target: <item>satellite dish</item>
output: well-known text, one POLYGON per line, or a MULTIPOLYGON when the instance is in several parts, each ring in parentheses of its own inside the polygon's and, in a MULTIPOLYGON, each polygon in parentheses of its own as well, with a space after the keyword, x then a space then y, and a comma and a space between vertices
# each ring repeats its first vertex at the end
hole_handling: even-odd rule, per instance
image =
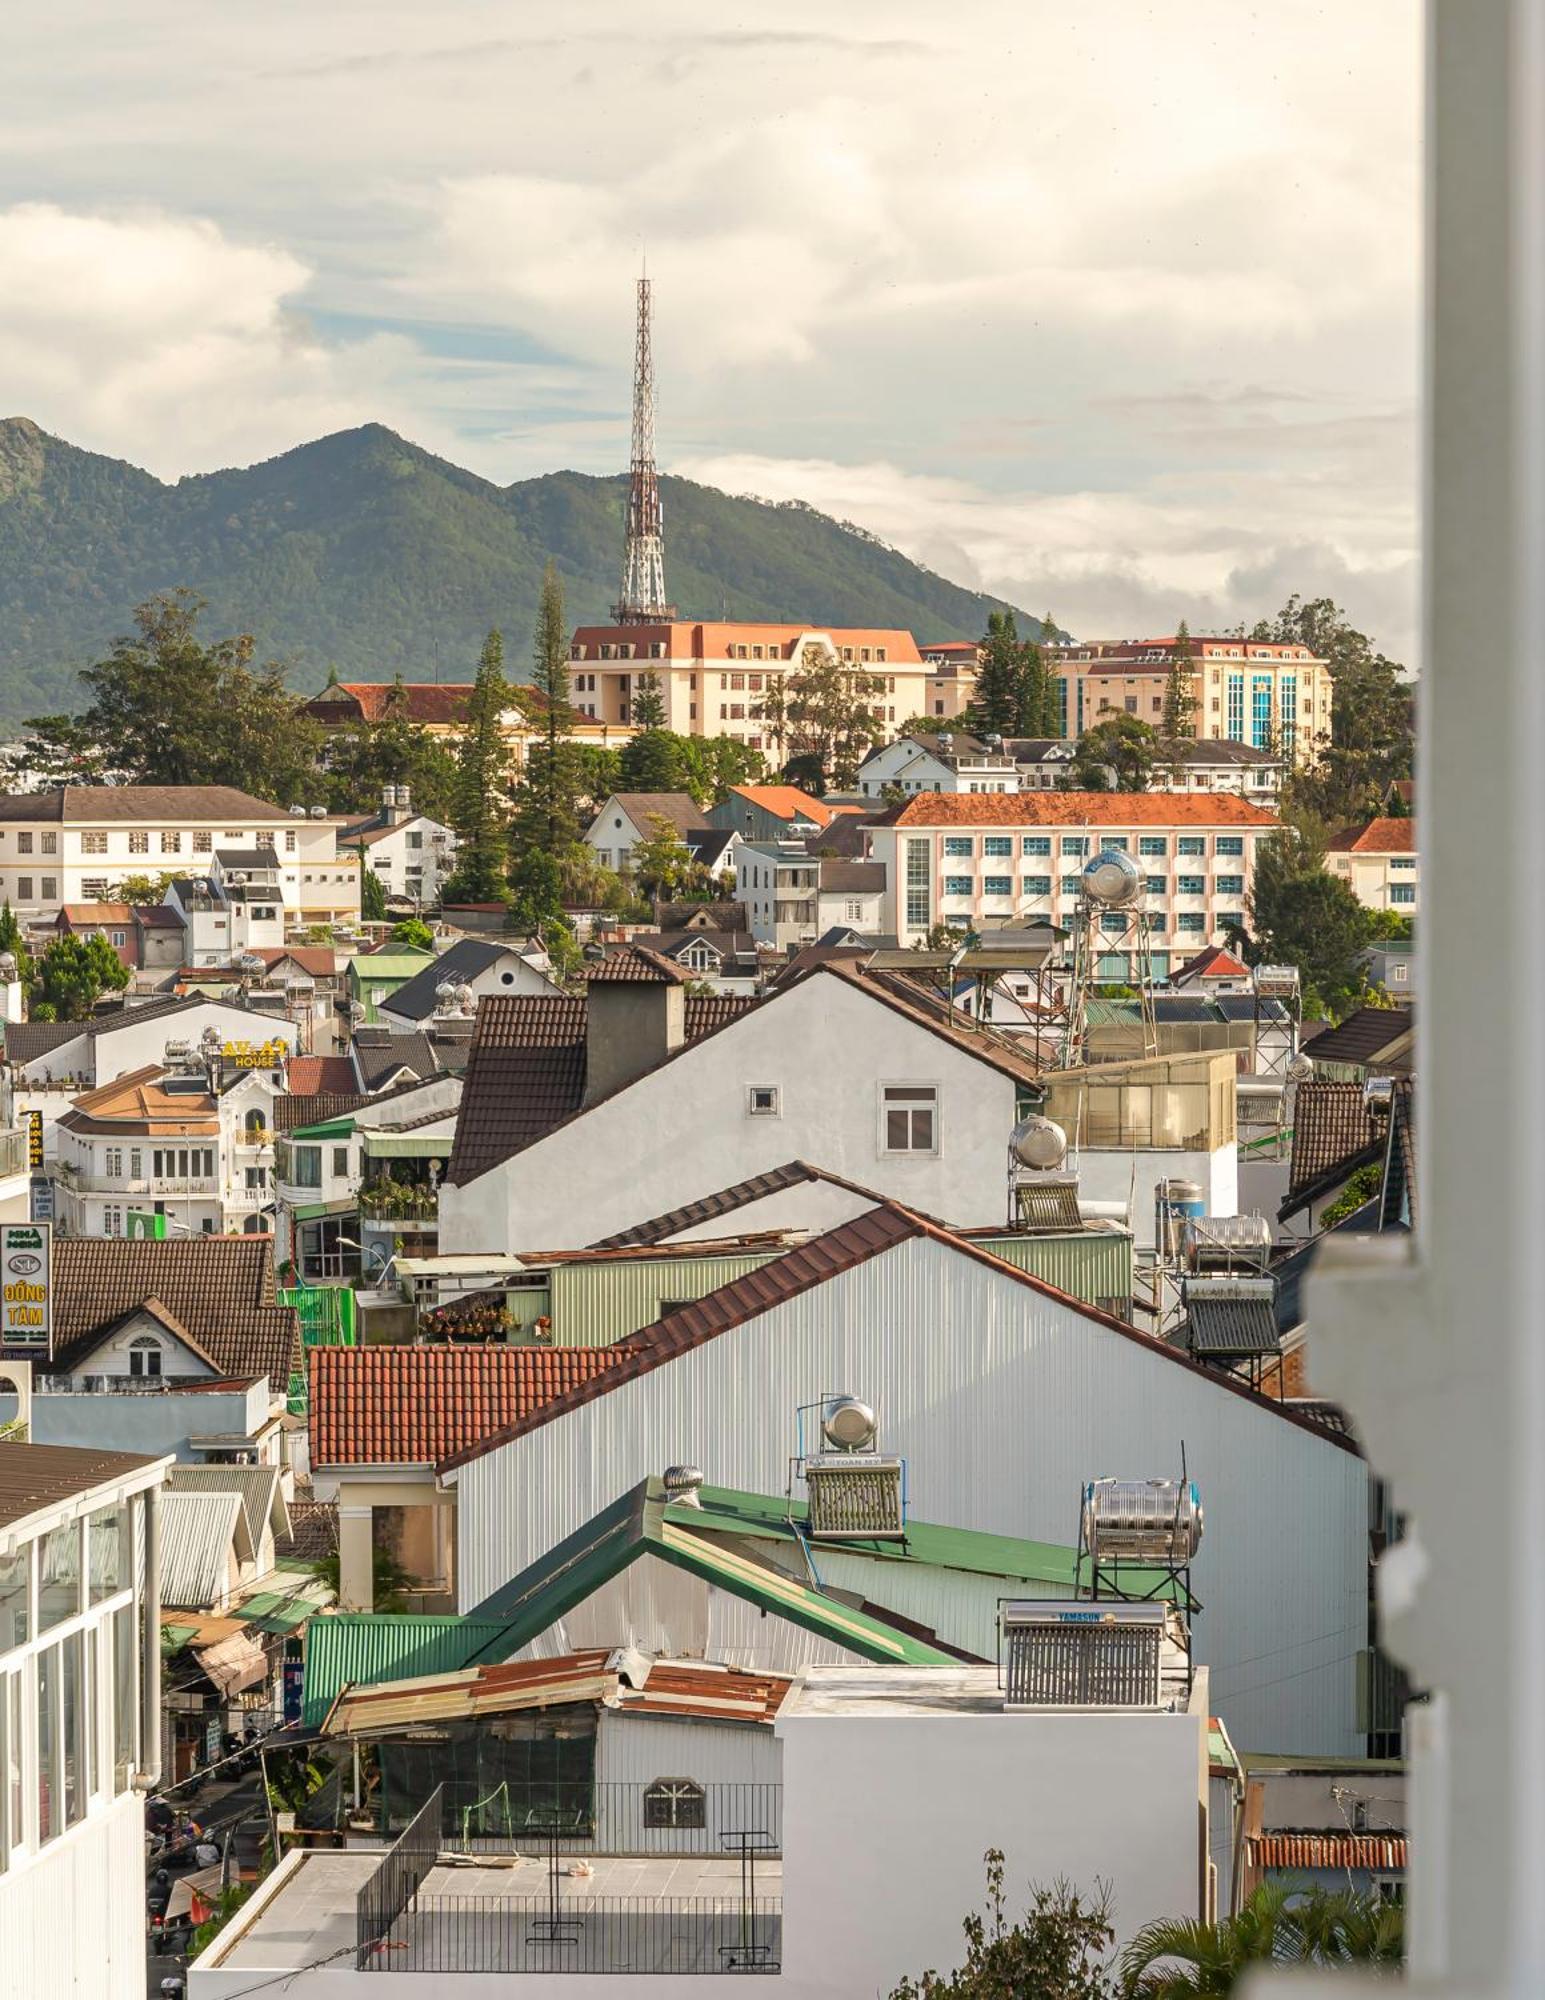
POLYGON ((1027 1168, 1048 1171, 1058 1168, 1066 1157, 1067 1137, 1064 1129, 1053 1120, 1033 1114, 1018 1122, 1010 1136, 1010 1149, 1018 1163, 1027 1168))
POLYGON ((1093 902, 1114 909, 1131 907, 1140 900, 1143 878, 1132 858, 1121 850, 1105 849, 1095 856, 1085 865, 1080 878, 1084 894, 1093 902))
POLYGON ((843 1396, 827 1400, 822 1412, 822 1433, 826 1442, 836 1451, 863 1451, 873 1444, 878 1430, 877 1416, 871 1407, 856 1398, 843 1396))

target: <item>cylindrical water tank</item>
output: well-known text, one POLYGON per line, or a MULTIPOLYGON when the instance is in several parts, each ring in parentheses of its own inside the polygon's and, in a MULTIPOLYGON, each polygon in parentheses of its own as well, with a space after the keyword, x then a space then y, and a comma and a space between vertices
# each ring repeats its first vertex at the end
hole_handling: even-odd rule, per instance
POLYGON ((1095 1562, 1124 1561, 1184 1564, 1193 1558, 1203 1536, 1203 1512, 1195 1482, 1102 1478, 1089 1482, 1084 1491, 1083 1536, 1088 1551, 1095 1562))
POLYGON ((1174 1262, 1180 1258, 1183 1232, 1188 1220, 1199 1220, 1205 1213, 1205 1197, 1202 1188, 1192 1181, 1181 1179, 1164 1179, 1155 1184, 1155 1252, 1161 1261, 1174 1262))

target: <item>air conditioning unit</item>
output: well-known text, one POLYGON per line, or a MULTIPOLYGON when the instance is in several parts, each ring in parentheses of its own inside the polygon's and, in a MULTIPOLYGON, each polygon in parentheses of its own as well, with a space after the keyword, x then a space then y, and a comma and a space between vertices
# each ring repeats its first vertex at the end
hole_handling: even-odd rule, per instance
POLYGON ((1005 1709, 1012 1710, 1043 1708, 1157 1708, 1161 1702, 1161 1658, 1170 1608, 1162 1602, 1094 1602, 1050 1601, 1009 1601, 1002 1606, 1001 1623, 1005 1655, 1005 1709))

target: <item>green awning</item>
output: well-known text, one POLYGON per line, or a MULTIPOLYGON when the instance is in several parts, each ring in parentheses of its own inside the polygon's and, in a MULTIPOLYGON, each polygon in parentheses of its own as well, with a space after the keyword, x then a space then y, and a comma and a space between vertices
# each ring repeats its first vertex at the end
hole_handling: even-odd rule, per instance
MULTIPOLYGON (((454 1132, 433 1135, 419 1132, 401 1133, 382 1133, 364 1129, 362 1133, 364 1157, 369 1158, 449 1158, 454 1138, 454 1132)), ((448 1114, 453 1125, 455 1114, 448 1114)))
POLYGON ((297 1222, 313 1220, 326 1216, 353 1212, 357 1207, 357 1197, 344 1197, 332 1201, 296 1206, 291 1210, 292 1220, 297 1222))

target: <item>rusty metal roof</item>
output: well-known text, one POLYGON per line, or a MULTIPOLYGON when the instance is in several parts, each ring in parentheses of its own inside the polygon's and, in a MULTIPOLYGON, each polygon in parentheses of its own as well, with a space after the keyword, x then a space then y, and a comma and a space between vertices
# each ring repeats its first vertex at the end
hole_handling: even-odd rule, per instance
POLYGON ((1367 1870, 1381 1873, 1404 1871, 1407 1865, 1407 1838, 1401 1835, 1277 1831, 1247 1837, 1248 1858, 1262 1869, 1367 1870))

